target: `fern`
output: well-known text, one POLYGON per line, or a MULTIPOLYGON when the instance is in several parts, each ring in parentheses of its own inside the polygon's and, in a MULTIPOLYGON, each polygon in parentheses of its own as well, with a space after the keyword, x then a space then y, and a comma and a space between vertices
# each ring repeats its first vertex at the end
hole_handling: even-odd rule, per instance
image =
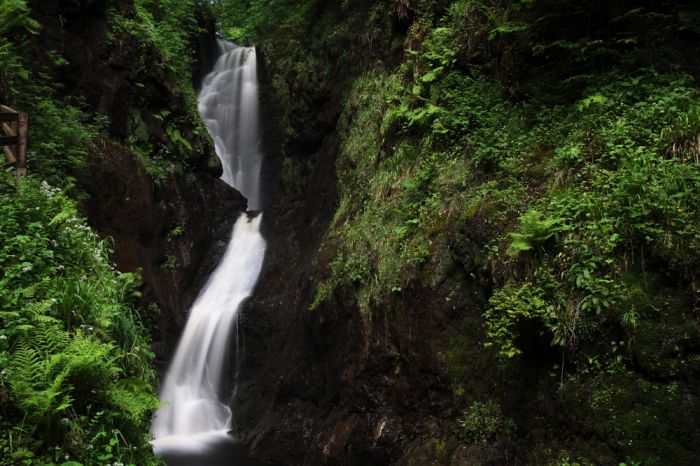
POLYGON ((72 388, 67 382, 68 370, 63 363, 60 352, 66 345, 69 339, 68 335, 55 325, 41 325, 33 328, 29 334, 19 338, 16 344, 16 348, 9 361, 9 369, 11 376, 9 383, 11 395, 18 407, 25 413, 25 417, 36 425, 46 423, 48 416, 57 414, 69 408, 72 401, 70 394, 72 388))
POLYGON ((149 414, 158 406, 158 400, 153 395, 151 388, 145 383, 141 381, 132 379, 121 380, 110 388, 108 395, 111 403, 117 411, 121 412, 131 421, 135 423, 142 423, 150 418, 149 414))
POLYGON ((530 251, 543 244, 548 240, 556 236, 562 229, 562 219, 558 218, 552 218, 550 219, 542 218, 542 214, 538 211, 533 209, 520 217, 520 231, 511 234, 512 242, 507 250, 507 254, 514 257, 523 252, 530 251))
POLYGON ((96 387, 103 383, 108 383, 110 379, 118 374, 119 370, 110 362, 110 356, 112 348, 111 344, 102 343, 80 332, 78 332, 64 351, 63 356, 65 365, 69 372, 71 380, 83 387, 96 387))

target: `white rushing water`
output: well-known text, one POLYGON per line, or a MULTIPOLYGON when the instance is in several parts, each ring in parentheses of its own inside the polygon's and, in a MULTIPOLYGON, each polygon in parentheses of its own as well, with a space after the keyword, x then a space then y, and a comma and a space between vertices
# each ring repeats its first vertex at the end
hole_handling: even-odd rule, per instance
MULTIPOLYGON (((155 453, 170 449, 186 449, 199 448, 206 444, 208 439, 225 436, 231 425, 232 414, 221 393, 227 355, 230 349, 232 332, 241 303, 252 294, 263 262, 266 246, 259 230, 262 214, 243 214, 235 222, 230 240, 223 257, 191 308, 189 318, 162 386, 160 394, 161 405, 156 413, 151 428, 155 453)), ((248 211, 261 210, 259 181, 262 158, 259 147, 258 114, 258 87, 255 48, 239 47, 224 41, 219 41, 221 55, 213 70, 205 79, 199 97, 199 110, 214 141, 216 150, 224 168, 223 180, 240 191, 248 199, 248 211)))
POLYGON ((199 98, 199 111, 214 141, 217 154, 221 160, 223 167, 222 179, 239 190, 248 201, 248 210, 256 211, 261 209, 260 186, 260 174, 262 158, 260 151, 259 121, 258 108, 259 104, 256 53, 253 47, 238 47, 231 43, 219 40, 219 44, 222 54, 211 73, 205 78, 199 98))

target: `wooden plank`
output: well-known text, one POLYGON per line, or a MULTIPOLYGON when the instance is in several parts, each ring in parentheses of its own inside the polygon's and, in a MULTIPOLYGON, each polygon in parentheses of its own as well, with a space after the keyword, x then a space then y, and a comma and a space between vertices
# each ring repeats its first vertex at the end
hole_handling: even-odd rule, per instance
POLYGON ((14 145, 18 145, 19 143, 19 139, 21 139, 17 136, 0 136, 0 146, 14 145))
POLYGON ((17 165, 16 163, 17 170, 20 175, 27 175, 27 162, 26 153, 28 133, 28 114, 24 112, 20 112, 19 116, 18 133, 18 138, 19 140, 16 153, 17 155, 17 165))
POLYGON ((16 129, 11 126, 11 125, 6 123, 2 123, 2 128, 6 136, 17 136, 16 129))
POLYGON ((14 165, 16 162, 16 158, 13 151, 12 150, 9 146, 3 146, 3 152, 4 152, 7 163, 14 165))
POLYGON ((0 113, 0 122, 13 122, 18 121, 19 117, 19 113, 11 113, 3 112, 5 113, 0 113))
MULTIPOLYGON (((2 146, 2 148, 8 163, 13 165, 16 163, 16 159, 15 150, 9 146, 2 146)), ((11 126, 16 126, 16 124, 10 123, 11 124, 6 123, 2 123, 2 129, 7 136, 17 136, 16 131, 17 130, 11 126)), ((18 113, 16 116, 19 117, 18 113)))
POLYGON ((18 174, 22 175, 26 175, 27 171, 27 161, 26 154, 28 131, 28 115, 24 112, 18 112, 8 106, 0 105, 0 121, 2 124, 0 127, 0 146, 3 146, 3 151, 8 162, 16 166, 18 174))
MULTIPOLYGON (((16 146, 0 145, 2 148, 8 163, 15 164, 16 160, 16 146)), ((0 132, 0 137, 17 137, 16 130, 11 126, 15 126, 17 124, 12 124, 2 123, 2 132, 0 132)))

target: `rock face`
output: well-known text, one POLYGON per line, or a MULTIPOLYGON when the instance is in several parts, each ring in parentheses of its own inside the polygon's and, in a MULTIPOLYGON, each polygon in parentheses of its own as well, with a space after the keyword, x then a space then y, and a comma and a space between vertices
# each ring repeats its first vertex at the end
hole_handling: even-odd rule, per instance
MULTIPOLYGON (((263 47, 263 105, 272 116, 266 132, 268 164, 263 177, 282 181, 270 189, 270 202, 263 217, 263 233, 268 243, 265 265, 255 292, 242 311, 241 322, 245 357, 238 377, 241 383, 232 402, 236 431, 250 443, 254 455, 273 464, 427 464, 420 459, 434 459, 437 447, 446 460, 461 464, 464 458, 483 458, 497 462, 503 454, 486 447, 464 452, 442 419, 453 416, 446 364, 452 336, 464 326, 464 306, 474 310, 473 341, 466 344, 475 352, 482 347, 478 318, 489 288, 469 277, 468 265, 452 279, 466 283, 458 310, 445 294, 455 285, 447 283, 439 290, 407 290, 393 305, 363 316, 351 293, 339 293, 332 302, 310 311, 316 287, 334 251, 321 248, 337 207, 336 157, 340 146, 336 130, 345 83, 354 71, 350 67, 320 83, 296 74, 287 74, 283 66, 273 60, 281 57, 263 47), (281 158, 285 160, 283 174, 278 173, 281 158)), ((489 378, 489 353, 473 363, 489 378)), ((338 57, 325 57, 315 64, 320 67, 338 57)))
MULTIPOLYGON (((329 136, 312 171, 304 202, 289 204, 289 199, 279 198, 265 212, 263 231, 268 242, 266 262, 255 292, 242 314, 245 359, 240 378, 243 384, 233 402, 237 429, 251 445, 255 456, 275 464, 427 464, 435 458, 436 439, 443 439, 444 456, 458 464, 465 458, 502 459, 503 453, 484 446, 465 452, 451 431, 445 429, 443 419, 453 415, 446 368, 451 338, 463 325, 464 308, 456 309, 445 297, 452 284, 446 282, 441 290, 412 290, 391 308, 379 309, 371 315, 362 315, 352 297, 338 295, 332 304, 309 311, 320 267, 313 259, 324 260, 323 254, 317 255, 335 208, 334 137, 329 136)), ((484 289, 474 285, 459 306, 471 305, 474 311, 472 352, 482 351, 478 315, 486 298, 484 289)), ((491 373, 489 354, 474 361, 473 370, 488 379, 491 373)))
POLYGON ((112 238, 114 243, 112 257, 119 270, 129 272, 141 270, 144 282, 141 300, 143 304, 156 303, 161 311, 158 320, 155 350, 158 361, 166 362, 176 344, 187 317, 187 311, 224 251, 237 213, 245 209, 246 199, 221 181, 203 174, 193 180, 171 173, 165 182, 155 185, 129 151, 114 142, 107 142, 100 148, 101 157, 94 159, 91 169, 93 176, 86 185, 90 196, 87 206, 88 217, 102 236, 112 238))
MULTIPOLYGON (((135 16, 133 0, 110 2, 101 0, 86 2, 67 0, 48 0, 32 4, 32 14, 42 25, 39 36, 32 43, 38 63, 48 60, 43 49, 47 43, 67 62, 58 68, 49 63, 43 64, 54 69, 63 94, 80 98, 89 110, 108 117, 110 137, 121 141, 135 135, 172 149, 172 141, 168 138, 166 125, 156 116, 165 109, 174 117, 183 116, 182 121, 192 120, 193 109, 189 108, 186 96, 175 87, 162 67, 152 65, 160 61, 153 48, 144 47, 136 36, 116 37, 109 20, 110 8, 128 17, 135 16)), ((197 125, 189 121, 178 127, 182 137, 195 144, 183 162, 196 171, 206 172, 218 177, 221 169, 211 143, 197 133, 197 125)), ((197 54, 192 63, 192 81, 197 87, 216 59, 214 24, 211 18, 200 17, 201 30, 196 37, 191 38, 192 48, 197 54)))
MULTIPOLYGON (((636 381, 655 390, 668 381, 663 362, 636 380, 631 370, 600 391, 596 379, 570 378, 568 384, 582 389, 573 394, 564 390, 565 371, 575 371, 564 349, 552 347, 550 336, 531 323, 517 323, 524 357, 499 362, 492 350, 484 347, 484 311, 495 284, 486 267, 475 262, 491 238, 478 227, 485 222, 478 215, 456 233, 449 250, 450 269, 443 281, 428 289, 414 281, 368 313, 361 310, 350 279, 335 289, 333 297, 312 310, 314 293, 335 253, 330 232, 338 202, 336 178, 356 168, 347 159, 336 165, 341 146, 338 118, 343 106, 342 97, 366 65, 391 67, 394 38, 387 27, 368 26, 362 12, 368 10, 367 2, 358 2, 357 11, 345 1, 318 2, 304 14, 309 18, 297 36, 276 38, 265 44, 267 71, 264 77, 268 105, 274 103, 279 143, 270 156, 283 159, 280 185, 264 213, 263 232, 268 242, 266 261, 255 293, 242 312, 244 359, 237 394, 232 400, 236 432, 250 444, 254 455, 273 464, 337 465, 400 464, 412 465, 551 464, 569 460, 569 451, 583 456, 571 461, 611 464, 630 460, 621 441, 605 432, 625 422, 636 425, 642 421, 628 407, 646 405, 636 381), (593 412, 588 409, 607 396, 619 411, 593 412), (373 44, 369 37, 374 29, 385 33, 373 44), (474 437, 488 423, 487 436, 474 437), (625 406, 621 393, 629 393, 625 406)), ((670 382, 674 390, 686 383, 682 403, 656 413, 676 412, 668 422, 656 417, 647 425, 664 431, 662 439, 676 423, 690 440, 698 428, 685 413, 697 413, 697 374, 679 382, 670 382)), ((651 333, 667 325, 677 334, 675 323, 665 322, 638 333, 637 346, 648 345, 631 359, 630 369, 646 371, 664 356, 650 347, 651 333)), ((678 464, 697 463, 696 442, 681 440, 688 452, 678 449, 678 464)), ((613 326, 607 341, 623 340, 613 326)), ((623 442, 640 442, 635 433, 623 442)), ((278 176, 270 166, 264 176, 278 176)), ((388 2, 400 7, 414 2, 388 2)))

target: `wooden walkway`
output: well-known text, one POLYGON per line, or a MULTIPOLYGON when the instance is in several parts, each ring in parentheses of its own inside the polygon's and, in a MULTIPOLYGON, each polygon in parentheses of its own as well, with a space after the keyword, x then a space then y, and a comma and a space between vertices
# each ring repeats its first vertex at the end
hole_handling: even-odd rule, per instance
POLYGON ((15 166, 19 175, 26 175, 27 171, 27 160, 26 156, 28 125, 28 114, 23 112, 18 112, 11 108, 0 104, 0 145, 4 153, 7 165, 15 166))

